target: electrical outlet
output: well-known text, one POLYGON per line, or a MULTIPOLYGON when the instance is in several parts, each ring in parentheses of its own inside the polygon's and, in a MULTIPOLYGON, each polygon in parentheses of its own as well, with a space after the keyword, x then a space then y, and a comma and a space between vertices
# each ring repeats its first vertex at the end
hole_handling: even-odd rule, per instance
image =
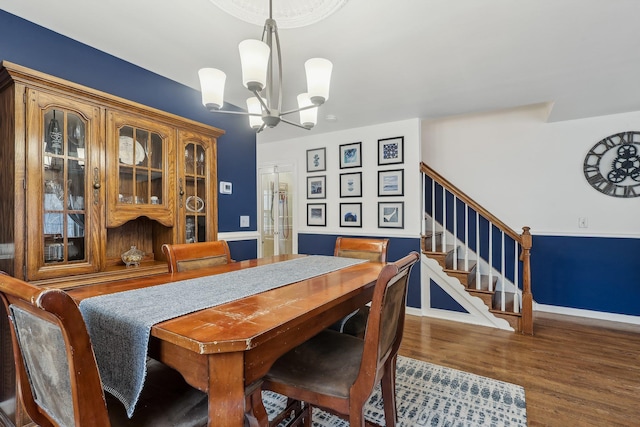
POLYGON ((240 216, 240 227, 244 228, 245 227, 249 227, 250 225, 250 217, 248 216, 243 216, 240 216))
POLYGON ((588 219, 585 217, 579 217, 578 224, 579 228, 588 228, 588 219))

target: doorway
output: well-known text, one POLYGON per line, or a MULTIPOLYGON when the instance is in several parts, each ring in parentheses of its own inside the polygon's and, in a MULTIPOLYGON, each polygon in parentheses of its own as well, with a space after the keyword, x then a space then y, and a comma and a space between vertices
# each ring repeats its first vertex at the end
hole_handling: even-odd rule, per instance
POLYGON ((263 257, 275 255, 295 253, 297 247, 294 232, 294 218, 293 213, 295 209, 295 179, 293 165, 271 165, 259 168, 260 184, 260 199, 261 225, 260 229, 261 241, 259 256, 263 257))

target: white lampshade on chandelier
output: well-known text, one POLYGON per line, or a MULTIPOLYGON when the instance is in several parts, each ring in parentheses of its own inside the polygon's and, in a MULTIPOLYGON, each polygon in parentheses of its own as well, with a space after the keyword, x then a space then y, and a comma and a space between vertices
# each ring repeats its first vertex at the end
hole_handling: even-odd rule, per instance
POLYGON ((305 66, 307 82, 307 93, 298 95, 298 109, 282 112, 282 66, 280 45, 276 22, 272 18, 272 0, 269 0, 269 18, 265 21, 262 40, 244 40, 239 45, 243 85, 255 95, 247 100, 247 112, 230 111, 221 109, 224 103, 223 97, 226 74, 218 69, 204 68, 199 70, 199 75, 203 104, 210 112, 216 112, 249 115, 250 126, 258 132, 267 127, 272 128, 282 122, 306 129, 311 129, 317 124, 317 108, 328 100, 332 65, 329 60, 321 58, 313 58, 306 61, 305 66), (300 123, 293 122, 282 116, 300 112, 300 123), (274 74, 274 62, 277 62, 277 67, 274 74))

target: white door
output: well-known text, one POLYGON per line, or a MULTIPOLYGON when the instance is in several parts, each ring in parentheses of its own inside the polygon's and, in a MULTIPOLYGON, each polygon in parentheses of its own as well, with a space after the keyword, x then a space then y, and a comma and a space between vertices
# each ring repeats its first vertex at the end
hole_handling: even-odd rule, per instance
POLYGON ((294 253, 296 239, 294 235, 294 223, 295 202, 294 198, 295 192, 294 186, 295 182, 294 169, 292 165, 270 165, 259 168, 260 184, 260 208, 261 216, 260 223, 261 243, 258 256, 263 257, 274 255, 294 253))

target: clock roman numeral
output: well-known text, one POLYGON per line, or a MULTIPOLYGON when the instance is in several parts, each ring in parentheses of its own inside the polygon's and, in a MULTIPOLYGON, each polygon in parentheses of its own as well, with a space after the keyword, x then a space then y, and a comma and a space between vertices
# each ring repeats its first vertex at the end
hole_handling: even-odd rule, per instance
POLYGON ((599 173, 589 177, 588 180, 589 184, 595 187, 601 188, 604 183, 607 183, 606 179, 599 173))
POLYGON ((634 186, 626 186, 624 189, 624 197, 636 197, 640 194, 636 191, 640 189, 640 184, 638 184, 634 186))
POLYGON ((605 185, 599 185, 600 189, 600 191, 604 193, 604 194, 611 195, 615 193, 616 187, 614 184, 607 181, 606 180, 605 185))
POLYGON ((584 167, 584 172, 590 176, 593 174, 599 174, 600 172, 598 166, 596 165, 585 164, 584 167))

